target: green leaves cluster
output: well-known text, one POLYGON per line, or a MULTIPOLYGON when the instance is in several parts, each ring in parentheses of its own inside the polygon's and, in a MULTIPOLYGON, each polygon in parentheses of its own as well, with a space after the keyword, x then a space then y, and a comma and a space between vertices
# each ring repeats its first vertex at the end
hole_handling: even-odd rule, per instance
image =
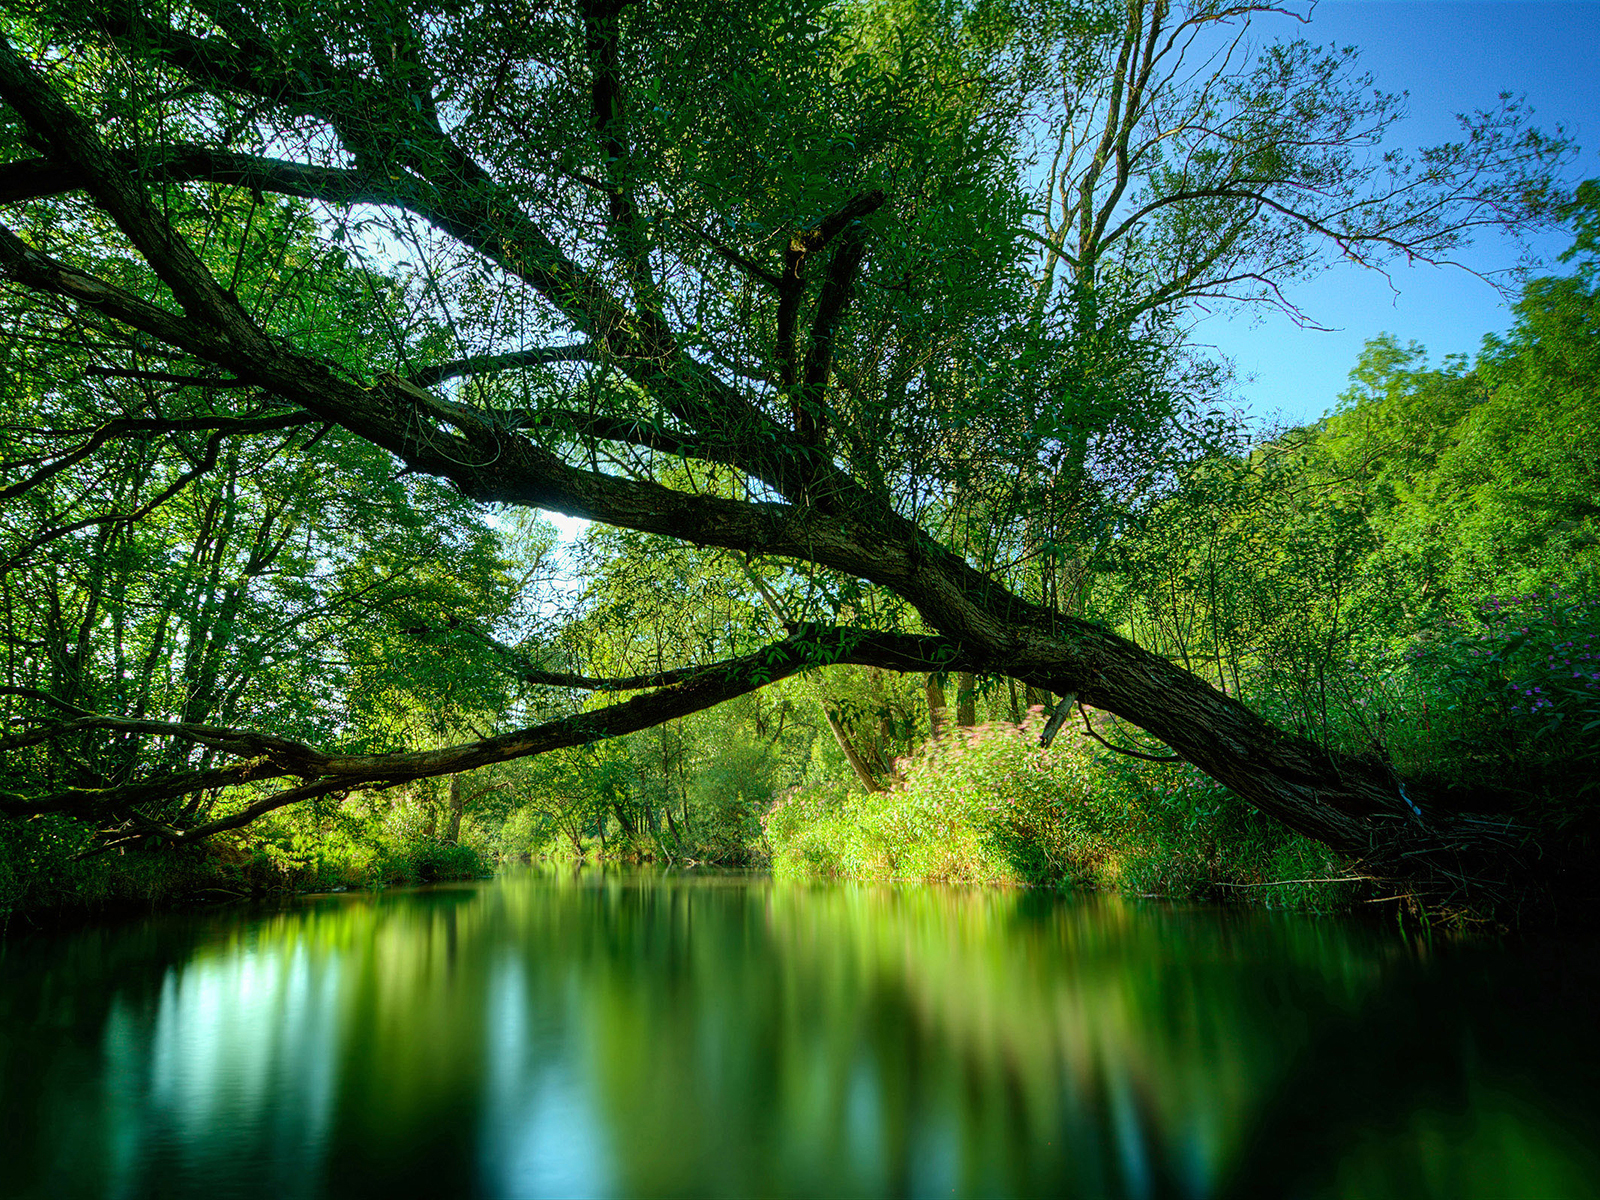
MULTIPOLYGON (((1510 334, 1486 338, 1480 355, 1429 365, 1422 349, 1385 337, 1368 345, 1336 410, 1313 427, 1283 432, 1246 453, 1216 456, 1181 476, 1173 493, 1139 514, 1139 525, 1113 546, 1094 601, 1135 636, 1325 743, 1386 756, 1396 768, 1494 784, 1513 759, 1546 761, 1560 779, 1594 756, 1596 711, 1590 660, 1593 582, 1600 561, 1600 478, 1591 449, 1600 430, 1599 294, 1582 268, 1575 275, 1534 279, 1523 288, 1510 334)), ((1586 230, 1596 194, 1587 184, 1571 212, 1586 230)))

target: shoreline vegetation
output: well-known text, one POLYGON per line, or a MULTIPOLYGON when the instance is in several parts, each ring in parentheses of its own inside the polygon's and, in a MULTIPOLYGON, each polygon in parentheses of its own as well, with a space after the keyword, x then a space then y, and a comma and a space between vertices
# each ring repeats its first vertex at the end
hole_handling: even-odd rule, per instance
MULTIPOLYGON (((823 696, 803 680, 775 688, 778 725, 755 703, 728 706, 676 731, 677 794, 665 777, 652 805, 648 764, 659 745, 640 734, 584 756, 542 756, 545 772, 473 786, 465 775, 431 790, 357 792, 290 809, 210 844, 90 855, 87 832, 52 816, 0 825, 0 928, 172 905, 476 879, 528 859, 770 869, 777 877, 1106 891, 1133 897, 1250 904, 1313 913, 1362 913, 1374 905, 1397 905, 1399 918, 1467 930, 1498 930, 1554 918, 1553 900, 1577 901, 1567 916, 1583 921, 1593 892, 1595 722, 1600 720, 1600 599, 1582 577, 1565 587, 1488 598, 1468 613, 1306 675, 1322 699, 1316 736, 1349 754, 1369 741, 1400 778, 1444 780, 1543 860, 1535 882, 1459 879, 1459 901, 1446 904, 1363 870, 1361 864, 1266 817, 1226 788, 1122 722, 1076 705, 1041 749, 1051 710, 1037 703, 1021 714, 1016 690, 963 681, 954 709, 926 709, 931 726, 884 719, 911 706, 903 680, 856 671, 857 699, 836 672, 823 706, 840 738, 802 738, 803 762, 776 753, 798 691, 823 696), (883 785, 869 790, 845 762, 851 737, 881 766, 883 785), (1496 786, 1511 762, 1521 762, 1541 789, 1516 793, 1496 786), (896 741, 911 751, 890 759, 896 741)), ((1307 688, 1284 689, 1282 673, 1255 702, 1291 727, 1313 711, 1307 688)), ((929 704, 942 705, 942 690, 930 679, 929 704)))
MULTIPOLYGON (((1364 873, 1350 859, 1265 817, 1205 774, 1137 742, 1137 732, 1079 709, 1046 749, 1039 746, 1049 711, 1035 704, 1019 724, 1002 718, 946 728, 891 765, 887 789, 867 792, 839 768, 784 790, 763 808, 744 801, 712 813, 706 837, 693 846, 622 830, 607 803, 585 807, 576 827, 549 804, 509 802, 496 821, 455 818, 450 838, 440 834, 440 809, 343 801, 326 807, 309 827, 303 819, 258 826, 231 842, 171 851, 77 858, 60 855, 44 870, 35 845, 31 871, 17 871, 17 849, 0 862, 0 915, 27 923, 184 903, 219 902, 480 879, 511 863, 537 860, 769 869, 778 878, 973 885, 1119 893, 1130 898, 1240 903, 1318 914, 1354 914, 1371 904, 1398 904, 1401 916, 1471 928, 1492 927, 1470 908, 1439 909, 1364 873)), ((1413 734, 1408 745, 1390 737, 1389 752, 1406 752, 1411 775, 1462 767, 1460 760, 1428 756, 1471 743, 1556 747, 1550 778, 1585 797, 1594 785, 1583 777, 1587 728, 1563 744, 1560 725, 1590 714, 1594 665, 1600 658, 1600 598, 1551 593, 1490 598, 1471 625, 1452 624, 1368 674, 1352 662, 1340 688, 1355 719, 1339 732, 1350 739, 1367 731, 1361 712, 1382 701, 1390 707, 1382 719, 1413 734), (1564 702, 1558 678, 1580 680, 1564 702)))
POLYGON ((1137 898, 1242 900, 1318 912, 1348 911, 1363 891, 1339 855, 1259 815, 1192 767, 1119 758, 1082 739, 1059 738, 1045 751, 1037 745, 1047 717, 1037 706, 1022 725, 998 722, 953 730, 900 764, 900 783, 885 794, 869 794, 825 788, 797 789, 762 818, 773 869, 780 876, 974 884, 1120 892, 1137 898))
POLYGON ((771 867, 781 875, 1098 889, 1340 912, 1377 902, 1468 929, 1526 925, 1600 895, 1600 183, 1573 183, 1574 146, 1510 100, 1467 121, 1468 138, 1411 156, 1378 144, 1402 110, 1344 51, 1284 40, 1198 71, 1146 62, 1152 89, 1109 104, 1101 135, 1077 127, 1133 56, 1220 33, 1241 48, 1255 7, 919 8, 911 23, 878 6, 568 6, 525 28, 398 5, 377 35, 367 8, 215 14, 69 1, 0 22, 0 154, 11 166, 0 245, 8 335, 0 354, 0 917, 473 877, 520 855, 771 867), (1233 409, 1233 368, 1184 333, 1199 304, 1289 304, 1280 286, 1337 262, 1443 262, 1484 229, 1571 233, 1563 274, 1520 279, 1511 330, 1441 362, 1387 334, 1369 343, 1328 415, 1299 428, 1265 428, 1233 409), (589 522, 565 542, 545 513, 589 522))
MULTIPOLYGON (((971 685, 950 710, 926 709, 933 725, 891 727, 885 714, 911 708, 905 684, 873 672, 831 678, 828 705, 842 738, 802 737, 803 760, 777 753, 805 681, 779 686, 772 707, 732 705, 681 727, 661 788, 650 803, 650 764, 661 745, 644 735, 605 744, 611 753, 541 757, 545 772, 474 785, 463 775, 431 790, 355 792, 287 810, 211 844, 85 856, 86 832, 52 816, 0 825, 0 922, 20 925, 168 905, 476 879, 520 859, 766 868, 781 878, 968 884, 1247 904, 1315 913, 1359 913, 1396 905, 1401 919, 1488 931, 1553 919, 1552 898, 1574 901, 1578 921, 1593 890, 1595 721, 1600 719, 1600 600, 1581 577, 1575 585, 1489 598, 1466 614, 1307 676, 1326 703, 1316 735, 1349 753, 1370 740, 1401 778, 1444 778, 1537 853, 1536 830, 1563 829, 1562 841, 1546 842, 1536 885, 1461 879, 1461 902, 1441 905, 1264 816, 1227 789, 1120 721, 1074 706, 1046 749, 1039 748, 1050 710, 1038 704, 1019 714, 1017 689, 971 685), (882 767, 883 787, 869 791, 847 765, 843 749, 851 738, 882 767), (1496 790, 1508 762, 1536 765, 1537 793, 1496 790)), ((1289 726, 1312 710, 1307 694, 1282 687, 1253 698, 1289 726)))

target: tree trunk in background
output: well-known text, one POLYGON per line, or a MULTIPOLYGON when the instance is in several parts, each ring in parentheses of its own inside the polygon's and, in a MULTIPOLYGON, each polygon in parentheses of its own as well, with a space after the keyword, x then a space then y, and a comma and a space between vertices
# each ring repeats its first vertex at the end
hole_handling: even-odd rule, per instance
POLYGON ((944 693, 935 676, 931 674, 927 677, 926 692, 930 723, 930 736, 936 740, 944 733, 947 722, 947 711, 944 693))
POLYGON ((667 829, 672 841, 672 849, 666 852, 669 863, 678 855, 686 852, 686 845, 684 837, 680 830, 669 803, 664 808, 667 829))
POLYGON ((1041 707, 1047 710, 1051 707, 1051 698, 1048 692, 1032 685, 1026 685, 1025 690, 1025 697, 1026 705, 1030 710, 1035 707, 1041 707))
MULTIPOLYGON (((832 707, 826 693, 814 675, 806 675, 806 686, 817 702, 840 749, 858 780, 870 792, 882 792, 886 787, 869 767, 851 742, 847 733, 832 707)), ((757 573, 747 569, 747 575, 775 620, 786 628, 792 626, 792 619, 780 601, 757 573)))
POLYGON ((465 789, 462 782, 463 776, 460 772, 449 776, 449 818, 445 840, 448 844, 455 844, 459 841, 460 830, 466 799, 465 789))
POLYGON ((972 728, 976 723, 976 678, 972 672, 957 672, 955 678, 957 691, 956 698, 956 724, 963 728, 972 728))
POLYGON ((877 777, 851 742, 846 731, 832 708, 819 693, 817 699, 833 736, 859 782, 870 792, 881 792, 886 790, 882 781, 877 777))
POLYGON ((868 669, 872 682, 872 696, 877 706, 876 735, 871 749, 875 763, 881 775, 892 782, 899 779, 894 764, 904 750, 899 736, 900 728, 894 719, 895 705, 885 686, 885 670, 873 667, 868 669))

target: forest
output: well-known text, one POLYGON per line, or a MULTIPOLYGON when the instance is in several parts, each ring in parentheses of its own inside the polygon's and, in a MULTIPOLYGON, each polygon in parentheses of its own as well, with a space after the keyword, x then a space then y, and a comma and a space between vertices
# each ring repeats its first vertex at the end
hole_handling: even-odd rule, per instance
POLYGON ((523 856, 769 867, 782 874, 1100 888, 1330 909, 1380 900, 1421 915, 1500 924, 1594 892, 1600 740, 1600 182, 1569 179, 1575 147, 1508 98, 1442 146, 1397 150, 1405 103, 1363 74, 1356 51, 1247 36, 1264 7, 1143 0, 697 4, 633 2, 48 0, 0 18, 0 603, 0 917, 158 901, 472 877, 523 856), (1571 249, 1503 285, 1515 324, 1467 359, 1388 337, 1371 342, 1321 421, 1269 428, 1234 405, 1230 367, 1192 334, 1198 315, 1230 307, 1296 310, 1284 289, 1343 260, 1373 269, 1450 261, 1476 237, 1555 234, 1571 249), (586 522, 564 539, 547 513, 586 522))

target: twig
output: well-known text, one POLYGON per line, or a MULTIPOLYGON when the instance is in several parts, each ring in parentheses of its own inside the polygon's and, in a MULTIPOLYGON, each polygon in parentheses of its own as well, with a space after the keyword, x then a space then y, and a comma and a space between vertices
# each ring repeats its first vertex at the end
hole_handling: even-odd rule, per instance
POLYGON ((1215 886, 1238 888, 1253 888, 1299 884, 1352 882, 1369 881, 1370 877, 1364 876, 1348 876, 1344 877, 1309 878, 1273 881, 1258 883, 1246 884, 1219 882, 1215 886))
MULTIPOLYGON (((1085 732, 1092 738, 1107 748, 1119 754, 1157 763, 1178 762, 1184 761, 1180 755, 1160 756, 1113 745, 1092 728, 1087 712, 1079 701, 1077 707, 1084 720, 1085 732)), ((1049 746, 1045 736, 1053 736, 1054 731, 1064 719, 1076 697, 1069 696, 1063 702, 1041 739, 1041 746, 1049 746)))

